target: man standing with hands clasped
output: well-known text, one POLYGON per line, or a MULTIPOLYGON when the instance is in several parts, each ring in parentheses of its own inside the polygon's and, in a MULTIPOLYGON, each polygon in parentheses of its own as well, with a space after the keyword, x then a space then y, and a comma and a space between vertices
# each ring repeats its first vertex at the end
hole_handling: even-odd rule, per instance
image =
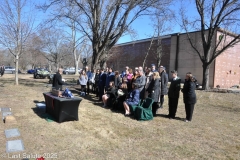
POLYGON ((171 82, 168 92, 169 108, 169 116, 168 114, 169 119, 174 119, 176 114, 178 103, 180 88, 181 79, 177 76, 177 71, 173 70, 172 72, 171 70, 172 78, 171 82))

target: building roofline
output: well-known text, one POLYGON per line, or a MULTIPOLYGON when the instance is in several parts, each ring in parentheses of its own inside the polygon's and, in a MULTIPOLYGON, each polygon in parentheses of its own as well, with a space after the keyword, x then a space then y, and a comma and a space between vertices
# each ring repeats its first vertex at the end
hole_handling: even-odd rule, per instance
MULTIPOLYGON (((128 42, 117 44, 113 45, 116 46, 123 46, 127 45, 140 43, 145 42, 147 42, 151 40, 153 38, 145 38, 147 39, 143 39, 134 41, 128 42)), ((192 33, 201 32, 201 30, 197 30, 199 31, 194 31, 182 33, 178 32, 179 33, 174 33, 167 35, 161 36, 160 35, 161 39, 170 38, 173 36, 177 35, 181 35, 189 33, 192 33)), ((229 35, 235 37, 239 35, 232 32, 225 30, 224 29, 219 27, 217 30, 217 31, 222 32, 224 32, 229 35)), ((154 40, 157 40, 158 37, 154 37, 154 40)))
POLYGON ((233 37, 236 37, 240 35, 235 33, 234 33, 230 31, 226 30, 222 28, 218 28, 217 31, 227 33, 225 34, 229 35, 233 37))
MULTIPOLYGON (((113 45, 116 46, 122 46, 131 44, 135 44, 139 43, 146 42, 150 41, 152 38, 145 38, 147 39, 143 39, 134 41, 128 42, 117 44, 113 45)), ((160 39, 170 38, 171 36, 171 34, 163 36, 159 36, 162 38, 160 39)), ((154 40, 157 40, 158 38, 159 37, 154 37, 154 40)))

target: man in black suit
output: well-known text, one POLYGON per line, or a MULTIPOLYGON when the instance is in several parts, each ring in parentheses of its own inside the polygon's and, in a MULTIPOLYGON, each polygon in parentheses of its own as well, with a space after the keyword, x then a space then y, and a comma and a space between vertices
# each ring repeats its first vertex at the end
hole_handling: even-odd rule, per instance
POLYGON ((59 67, 58 72, 57 71, 53 78, 53 80, 52 87, 53 87, 57 90, 62 90, 62 85, 66 84, 64 79, 64 82, 61 75, 63 71, 63 70, 64 69, 60 68, 59 67))
POLYGON ((171 119, 174 119, 176 114, 178 103, 180 88, 181 79, 177 76, 177 71, 173 70, 175 71, 171 71, 172 77, 171 83, 168 91, 169 108, 169 113, 168 117, 171 119))
POLYGON ((104 74, 104 69, 102 69, 100 70, 99 79, 99 101, 102 101, 102 96, 103 96, 105 91, 104 90, 105 87, 107 74, 105 72, 104 74))

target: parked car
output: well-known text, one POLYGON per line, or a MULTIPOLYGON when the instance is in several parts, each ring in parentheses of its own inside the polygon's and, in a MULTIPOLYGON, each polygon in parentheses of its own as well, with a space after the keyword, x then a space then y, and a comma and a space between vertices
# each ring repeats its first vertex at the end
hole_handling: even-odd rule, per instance
POLYGON ((35 79, 42 78, 44 78, 49 77, 50 73, 48 70, 41 68, 37 68, 36 70, 35 68, 34 77, 35 79))
POLYGON ((30 69, 26 71, 28 72, 26 73, 33 74, 34 74, 35 70, 36 69, 30 69))
POLYGON ((15 68, 10 66, 5 66, 5 72, 3 73, 7 73, 14 74, 15 72, 15 68))
MULTIPOLYGON (((67 68, 63 70, 63 74, 75 74, 75 68, 73 67, 69 68, 67 68)), ((78 74, 81 70, 82 69, 78 69, 78 74)))
POLYGON ((52 84, 53 80, 55 74, 49 74, 48 78, 49 80, 49 84, 52 84))

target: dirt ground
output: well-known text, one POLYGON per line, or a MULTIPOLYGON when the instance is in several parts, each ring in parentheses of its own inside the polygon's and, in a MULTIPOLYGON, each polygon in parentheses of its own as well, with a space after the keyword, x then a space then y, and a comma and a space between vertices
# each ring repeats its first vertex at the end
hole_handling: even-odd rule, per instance
MULTIPOLYGON (((113 112, 111 110, 102 108, 102 103, 97 101, 96 96, 92 95, 84 97, 79 107, 79 121, 71 121, 62 123, 52 122, 48 122, 36 114, 36 102, 40 102, 44 101, 43 92, 47 92, 51 89, 48 83, 48 79, 33 79, 33 75, 27 74, 19 75, 19 86, 14 85, 14 75, 6 74, 0 78, 0 107, 10 107, 14 116, 16 119, 16 123, 0 123, 0 159, 23 159, 29 156, 28 159, 36 159, 35 156, 45 155, 50 159, 73 160, 94 159, 99 160, 112 159, 116 160, 121 159, 133 160, 138 159, 148 160, 171 159, 181 160, 198 159, 240 159, 240 102, 239 104, 240 94, 197 91, 197 103, 194 110, 192 122, 187 123, 183 121, 185 117, 185 112, 181 93, 176 119, 172 120, 165 117, 168 113, 168 100, 165 96, 164 108, 158 112, 158 116, 151 121, 137 121, 122 114, 113 112), (13 139, 22 139, 25 151, 21 152, 6 153, 6 142, 13 139), (21 135, 17 138, 5 138, 4 130, 14 128, 18 128, 21 135)), ((78 85, 69 86, 75 96, 78 96, 78 85)), ((77 76, 71 75, 62 76, 69 81, 73 79, 77 79, 77 76)))

